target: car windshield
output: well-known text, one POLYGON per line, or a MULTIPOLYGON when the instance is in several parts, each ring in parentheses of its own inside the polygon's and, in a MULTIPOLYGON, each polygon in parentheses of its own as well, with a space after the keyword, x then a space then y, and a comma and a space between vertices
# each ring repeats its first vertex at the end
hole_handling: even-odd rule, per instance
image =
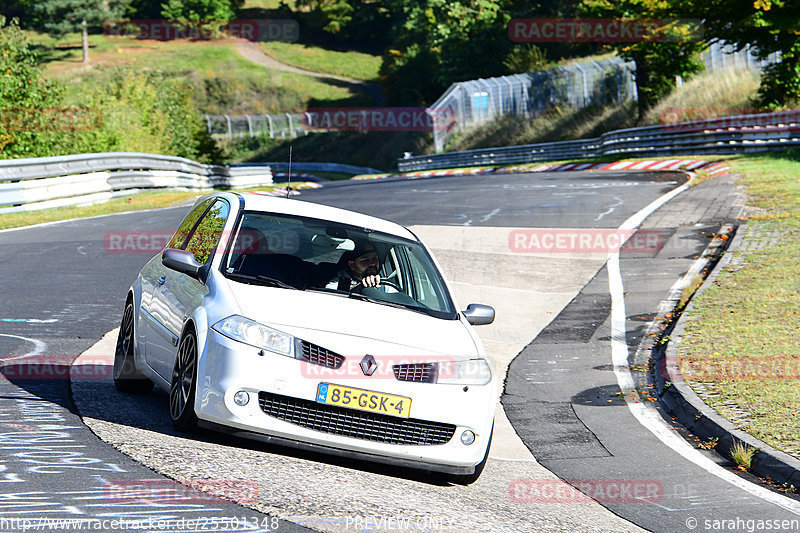
POLYGON ((243 214, 236 230, 232 233, 232 244, 223 264, 223 274, 236 281, 284 288, 324 292, 403 308, 445 319, 455 319, 457 314, 442 278, 426 250, 417 242, 380 232, 330 221, 290 215, 248 211, 243 214), (359 273, 380 275, 381 283, 379 287, 364 287, 358 285, 359 273))

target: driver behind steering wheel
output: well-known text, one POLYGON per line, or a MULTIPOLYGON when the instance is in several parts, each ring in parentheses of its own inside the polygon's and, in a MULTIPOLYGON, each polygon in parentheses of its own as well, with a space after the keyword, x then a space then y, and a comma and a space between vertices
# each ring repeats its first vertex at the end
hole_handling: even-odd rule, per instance
POLYGON ((379 287, 381 283, 381 279, 379 273, 380 268, 378 254, 374 244, 368 241, 357 241, 353 250, 347 253, 347 258, 345 262, 345 266, 338 274, 337 289, 343 291, 350 291, 357 288, 374 287, 379 287))

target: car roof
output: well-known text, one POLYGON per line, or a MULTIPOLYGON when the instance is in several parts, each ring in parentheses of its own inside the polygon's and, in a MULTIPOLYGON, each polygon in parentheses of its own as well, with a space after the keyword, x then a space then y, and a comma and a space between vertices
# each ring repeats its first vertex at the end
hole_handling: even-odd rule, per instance
POLYGON ((304 201, 252 193, 238 193, 245 202, 244 209, 250 211, 259 211, 295 215, 338 222, 390 234, 414 241, 418 241, 417 237, 409 230, 402 225, 379 218, 348 210, 304 201))

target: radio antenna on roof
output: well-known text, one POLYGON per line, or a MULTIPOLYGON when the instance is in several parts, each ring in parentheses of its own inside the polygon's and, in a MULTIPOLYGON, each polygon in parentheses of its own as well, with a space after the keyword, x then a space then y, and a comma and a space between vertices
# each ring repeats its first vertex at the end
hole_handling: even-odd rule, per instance
POLYGON ((288 171, 288 175, 287 190, 286 197, 288 200, 290 193, 291 189, 290 187, 291 183, 292 157, 292 147, 290 144, 289 149, 288 171))

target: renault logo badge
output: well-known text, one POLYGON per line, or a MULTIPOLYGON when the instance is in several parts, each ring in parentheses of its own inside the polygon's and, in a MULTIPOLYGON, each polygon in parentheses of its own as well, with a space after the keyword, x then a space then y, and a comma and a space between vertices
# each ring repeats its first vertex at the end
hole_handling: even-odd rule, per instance
POLYGON ((366 354, 360 362, 360 366, 364 375, 366 376, 370 376, 374 373, 378 366, 375 359, 372 355, 366 354))

